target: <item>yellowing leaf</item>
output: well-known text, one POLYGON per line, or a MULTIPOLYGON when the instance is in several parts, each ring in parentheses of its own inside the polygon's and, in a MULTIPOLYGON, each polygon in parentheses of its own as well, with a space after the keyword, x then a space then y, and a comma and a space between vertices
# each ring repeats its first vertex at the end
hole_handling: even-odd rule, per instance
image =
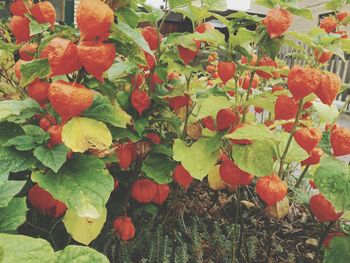
POLYGON ((112 136, 109 130, 106 125, 102 122, 92 119, 84 117, 74 117, 64 126, 62 134, 62 139, 66 146, 70 148, 74 152, 80 152, 82 153, 91 148, 102 150, 109 148, 112 143, 112 136))
POLYGON ((71 235, 73 239, 85 245, 87 245, 97 237, 101 231, 101 230, 106 220, 107 211, 104 207, 100 217, 95 219, 89 218, 79 217, 72 209, 68 209, 63 220, 64 226, 65 224, 66 229, 71 235))
POLYGON ((270 206, 268 206, 265 208, 265 212, 268 216, 277 220, 279 220, 283 218, 288 214, 289 210, 289 200, 286 196, 285 198, 281 200, 274 205, 270 206))
POLYGON ((209 187, 213 190, 220 190, 225 188, 225 182, 221 179, 219 169, 219 167, 221 166, 217 165, 208 173, 208 179, 209 187))

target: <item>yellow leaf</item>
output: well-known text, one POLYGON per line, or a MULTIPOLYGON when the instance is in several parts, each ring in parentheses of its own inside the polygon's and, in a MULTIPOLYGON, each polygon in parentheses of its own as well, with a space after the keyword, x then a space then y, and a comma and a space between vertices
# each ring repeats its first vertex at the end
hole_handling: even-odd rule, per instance
POLYGON ((101 230, 106 220, 107 210, 104 208, 99 218, 88 218, 80 217, 76 214, 70 209, 67 210, 63 221, 64 224, 68 233, 70 233, 73 239, 85 245, 87 245, 97 237, 101 231, 101 230))
POLYGON ((219 169, 219 165, 216 165, 208 174, 208 179, 209 187, 213 190, 220 190, 225 188, 225 182, 221 179, 219 169))
POLYGON ((62 138, 64 144, 74 152, 80 152, 82 153, 89 149, 93 149, 102 150, 109 148, 112 143, 112 136, 108 128, 103 122, 88 118, 84 117, 74 117, 63 127, 62 138))
POLYGON ((283 218, 288 214, 289 210, 289 200, 286 196, 285 198, 281 200, 274 205, 270 206, 267 206, 265 209, 265 213, 272 218, 279 220, 283 218))

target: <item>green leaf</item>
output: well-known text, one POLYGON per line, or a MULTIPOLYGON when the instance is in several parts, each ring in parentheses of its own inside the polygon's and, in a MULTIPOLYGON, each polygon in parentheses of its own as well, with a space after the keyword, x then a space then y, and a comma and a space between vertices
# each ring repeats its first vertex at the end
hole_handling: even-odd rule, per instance
POLYGON ((100 217, 96 219, 86 218, 80 217, 74 213, 71 209, 67 209, 63 222, 67 231, 71 235, 73 239, 85 245, 89 245, 100 233, 104 224, 106 223, 107 210, 104 208, 100 217))
POLYGON ((138 135, 141 136, 144 132, 147 127, 148 127, 149 123, 148 118, 142 117, 144 118, 140 118, 134 121, 134 127, 138 135))
POLYGON ((143 163, 141 168, 142 170, 146 175, 148 177, 154 180, 156 183, 161 184, 166 184, 171 182, 172 180, 172 174, 176 164, 170 159, 167 156, 159 154, 150 154, 143 163))
POLYGON ((0 123, 0 146, 2 146, 2 144, 6 142, 10 139, 14 137, 19 136, 24 134, 24 132, 21 126, 17 124, 8 122, 2 122, 4 123, 0 123))
POLYGON ((129 76, 134 73, 137 68, 137 66, 136 64, 132 62, 121 61, 116 63, 115 63, 111 66, 107 72, 108 78, 109 79, 113 81, 114 80, 123 78, 129 76))
POLYGON ((325 157, 321 159, 320 165, 316 171, 314 180, 316 185, 319 190, 333 205, 338 211, 346 210, 350 210, 350 201, 349 197, 350 193, 350 171, 348 165, 344 162, 336 159, 332 157, 325 157))
POLYGON ((315 109, 320 123, 332 123, 335 121, 339 114, 339 112, 336 105, 333 105, 329 106, 321 102, 315 101, 313 104, 314 109, 315 109))
POLYGON ((189 5, 192 2, 189 0, 169 0, 168 3, 169 3, 169 7, 172 9, 183 6, 189 5))
POLYGON ((310 9, 303 8, 299 8, 295 7, 289 5, 286 9, 287 10, 294 15, 299 16, 300 16, 309 20, 313 20, 313 15, 310 9))
POLYGON ((26 205, 26 198, 13 198, 7 207, 1 208, 0 209, 0 232, 3 232, 14 231, 21 225, 26 221, 26 214, 28 210, 27 206, 26 205))
POLYGON ((2 50, 12 53, 17 50, 18 47, 16 47, 18 46, 12 43, 6 43, 2 40, 0 38, 0 50, 2 50))
POLYGON ((0 147, 0 175, 4 175, 5 174, 7 175, 11 172, 15 173, 17 172, 24 171, 31 168, 34 164, 35 163, 35 159, 30 152, 21 152, 11 148, 5 147, 0 147))
POLYGON ((160 144, 156 145, 158 144, 154 145, 153 146, 151 150, 151 153, 156 154, 162 154, 167 156, 171 158, 172 158, 173 154, 173 152, 172 148, 170 148, 162 144, 160 144))
POLYGON ((261 124, 255 124, 251 125, 247 124, 242 127, 238 129, 237 129, 232 133, 226 135, 225 137, 231 139, 235 139, 242 140, 240 139, 260 140, 264 140, 271 139, 275 137, 274 133, 269 130, 265 125, 261 124))
POLYGON ((25 184, 27 182, 23 181, 9 181, 5 180, 7 181, 0 181, 0 208, 2 207, 6 207, 15 195, 18 194, 25 184))
POLYGON ((349 236, 345 236, 339 237, 340 236, 335 236, 331 241, 328 249, 326 249, 324 259, 324 263, 348 263, 350 258, 350 238, 349 236))
POLYGON ((66 204, 68 208, 75 212, 80 217, 99 218, 114 187, 112 175, 110 177, 108 170, 106 170, 104 162, 92 156, 87 156, 81 155, 65 163, 57 174, 50 172, 45 174, 38 172, 34 172, 32 175, 32 180, 37 183, 43 188, 52 194, 53 197, 66 204))
POLYGON ((90 118, 82 117, 74 117, 65 124, 63 128, 62 135, 62 140, 66 146, 74 152, 84 152, 91 148, 99 150, 104 150, 109 148, 112 143, 112 137, 110 132, 106 124, 100 121, 95 120, 90 118))
POLYGON ((200 119, 204 118, 208 116, 212 116, 212 117, 216 118, 218 111, 224 108, 229 108, 234 103, 231 101, 229 101, 227 97, 210 95, 209 97, 203 99, 199 99, 198 101, 197 108, 198 111, 197 118, 200 119))
POLYGON ((89 247, 86 247, 74 245, 70 245, 64 248, 64 250, 56 252, 57 256, 57 263, 89 263, 93 262, 104 263, 109 263, 109 261, 106 256, 93 249, 89 247))
POLYGON ((96 95, 94 99, 93 104, 86 110, 83 113, 84 116, 108 123, 116 127, 125 128, 127 124, 131 122, 131 116, 122 109, 116 101, 114 106, 104 97, 100 95, 96 95))
POLYGON ((135 44, 140 48, 144 50, 149 54, 153 54, 149 47, 148 43, 145 40, 139 31, 130 27, 130 26, 120 21, 119 20, 118 24, 113 24, 111 28, 112 33, 111 34, 111 38, 115 37, 118 39, 122 38, 135 44))
POLYGON ((27 99, 23 100, 8 100, 0 101, 0 121, 3 121, 7 119, 12 116, 18 116, 26 112, 34 110, 37 112, 33 112, 32 116, 28 116, 29 118, 31 117, 36 113, 40 112, 40 105, 35 102, 34 100, 30 99, 27 99))
POLYGON ((273 141, 269 140, 265 140, 261 141, 257 140, 258 141, 253 141, 253 143, 249 145, 233 145, 232 152, 232 156, 234 160, 236 165, 242 170, 251 174, 255 176, 263 176, 270 175, 273 171, 274 160, 275 154, 273 141))
POLYGON ((36 145, 33 137, 26 135, 22 135, 13 138, 7 141, 3 146, 14 146, 17 150, 21 151, 25 151, 33 149, 36 145))
POLYGON ((22 127, 26 134, 27 135, 33 137, 35 142, 39 144, 41 144, 47 141, 50 137, 50 135, 44 131, 44 130, 37 126, 33 125, 26 125, 22 127))
POLYGON ((139 18, 137 14, 133 9, 125 7, 121 8, 118 8, 116 11, 118 19, 118 21, 120 21, 127 24, 128 25, 133 28, 136 28, 138 24, 139 20, 139 18))
POLYGON ((255 4, 259 5, 272 9, 275 7, 276 3, 276 1, 272 0, 255 0, 255 4))
POLYGON ((218 151, 213 151, 213 149, 208 146, 208 139, 201 139, 196 142, 189 147, 180 139, 176 139, 173 146, 173 153, 174 151, 173 159, 181 163, 184 167, 191 175, 194 179, 202 180, 216 164, 218 156, 218 151))
POLYGON ((325 9, 333 11, 336 11, 340 9, 338 8, 340 8, 343 1, 335 0, 330 0, 332 1, 328 1, 325 5, 325 7, 324 5, 325 9))
POLYGON ((3 232, 0 236, 0 247, 3 251, 2 260, 3 263, 18 263, 22 262, 31 263, 37 263, 39 259, 40 263, 49 263, 56 262, 56 257, 52 248, 49 243, 44 239, 28 237, 29 236, 5 234, 3 232))
POLYGON ((277 97, 275 96, 270 92, 265 92, 248 100, 247 105, 252 105, 256 107, 259 107, 271 112, 274 112, 274 107, 277 97))
POLYGON ((58 172, 58 171, 62 166, 65 162, 67 158, 67 154, 69 150, 66 146, 62 144, 59 144, 50 149, 44 146, 40 146, 36 148, 33 152, 33 155, 45 166, 49 168, 56 173, 58 172))
MULTIPOLYGON (((309 157, 309 154, 302 148, 297 143, 294 138, 293 138, 289 147, 289 149, 284 162, 288 163, 299 162, 309 157)), ((290 134, 285 132, 280 132, 282 133, 275 133, 275 137, 274 138, 276 142, 276 153, 279 158, 280 158, 284 151, 288 142, 290 134)))
POLYGON ((32 19, 31 20, 29 26, 30 32, 30 36, 32 36, 43 33, 45 31, 51 26, 49 23, 39 24, 36 20, 32 19))
POLYGON ((21 74, 20 85, 23 87, 29 84, 35 80, 37 78, 42 78, 46 77, 50 74, 51 70, 50 66, 48 62, 48 59, 44 58, 46 59, 35 59, 31 61, 22 63, 20 68, 21 72, 21 74))

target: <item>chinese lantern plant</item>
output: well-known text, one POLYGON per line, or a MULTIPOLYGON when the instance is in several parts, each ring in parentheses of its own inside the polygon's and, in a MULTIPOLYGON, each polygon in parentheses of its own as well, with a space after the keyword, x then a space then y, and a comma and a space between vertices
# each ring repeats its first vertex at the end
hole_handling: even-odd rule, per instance
MULTIPOLYGON (((76 241, 86 245, 102 241, 107 249, 113 250, 145 237, 144 211, 152 215, 155 222, 168 220, 167 209, 172 209, 179 193, 191 195, 199 185, 206 184, 214 191, 226 191, 233 199, 235 210, 230 221, 238 225, 245 221, 241 202, 248 189, 257 189, 251 193, 258 212, 269 222, 278 223, 287 213, 273 218, 271 211, 282 205, 288 210, 289 198, 296 178, 298 187, 312 165, 318 165, 313 180, 325 205, 320 208, 310 204, 311 210, 320 221, 336 221, 349 210, 348 195, 348 167, 333 157, 349 155, 349 130, 341 127, 332 127, 328 133, 328 150, 324 149, 325 134, 322 121, 334 124, 335 118, 324 119, 321 108, 330 106, 341 89, 341 80, 334 74, 323 70, 322 66, 330 56, 326 51, 341 57, 347 42, 334 32, 346 24, 347 18, 337 12, 336 24, 322 26, 305 35, 288 32, 295 14, 310 18, 309 10, 300 10, 287 1, 276 1, 276 7, 265 1, 256 1, 272 9, 264 19, 241 12, 231 15, 230 20, 219 17, 229 30, 228 40, 209 23, 203 23, 203 16, 210 17, 210 4, 199 8, 192 5, 187 7, 197 12, 184 12, 173 0, 168 7, 189 17, 194 33, 176 33, 167 35, 160 33, 166 14, 159 10, 149 10, 130 19, 129 14, 136 14, 133 2, 114 12, 107 4, 98 0, 82 0, 77 9, 77 29, 53 24, 55 15, 48 1, 33 4, 29 1, 16 0, 12 7, 13 16, 9 25, 9 39, 1 35, 5 48, 0 48, 8 58, 5 80, 19 92, 19 99, 0 101, 0 171, 5 184, 13 190, 1 205, 9 209, 18 206, 22 216, 20 222, 13 223, 8 231, 13 231, 26 220, 26 195, 29 209, 59 219, 69 235, 76 241), (304 53, 307 65, 289 68, 276 58, 283 44, 291 44, 292 39, 305 41, 313 50, 311 54, 304 53), (22 181, 7 179, 19 172, 26 172, 22 181), (258 26, 254 32, 242 27, 242 21, 258 26), (300 176, 298 170, 289 169, 300 164, 307 166, 300 176), (208 65, 204 68, 200 63, 209 52, 208 65), (136 28, 144 19, 148 22, 145 28, 136 28), (12 55, 17 49, 21 60, 12 55), (335 217, 321 217, 327 212, 335 217), (21 190, 27 181, 27 188, 21 190)), ((271 242, 267 242, 266 258, 271 257, 271 242)), ((242 252, 234 251, 230 254, 240 258, 242 252)), ((239 240, 238 232, 234 231, 234 242, 239 240)), ((135 257, 146 254, 142 251, 136 253, 135 257)))

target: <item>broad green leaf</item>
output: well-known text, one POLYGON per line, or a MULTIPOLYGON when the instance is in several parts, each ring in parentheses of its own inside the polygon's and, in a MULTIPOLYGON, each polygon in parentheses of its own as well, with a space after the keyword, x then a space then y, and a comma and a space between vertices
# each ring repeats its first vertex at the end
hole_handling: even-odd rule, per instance
POLYGON ((84 117, 74 117, 64 125, 62 133, 62 140, 66 146, 74 152, 80 152, 82 153, 91 148, 101 150, 108 149, 112 143, 112 137, 110 132, 106 125, 103 122, 88 118, 84 117))
POLYGON ((211 16, 211 14, 208 10, 207 8, 199 7, 195 6, 191 4, 192 5, 187 5, 184 7, 179 7, 174 9, 173 11, 184 15, 187 17, 193 22, 200 23, 198 22, 202 21, 211 16))
POLYGON ((277 2, 274 0, 255 0, 255 4, 259 5, 272 9, 274 8, 277 2))
POLYGON ((49 75, 51 71, 51 69, 47 59, 46 58, 44 59, 35 59, 31 61, 22 63, 20 68, 21 72, 21 74, 20 85, 23 87, 29 84, 35 80, 37 78, 43 78, 49 75))
POLYGON ((14 137, 19 136, 24 134, 24 132, 21 126, 17 124, 8 122, 4 122, 0 123, 0 146, 2 146, 2 144, 6 142, 10 139, 14 137))
POLYGON ((135 63, 123 61, 121 61, 116 63, 115 63, 111 66, 107 72, 108 78, 108 79, 113 80, 120 79, 129 76, 133 73, 134 73, 137 68, 137 66, 135 63))
POLYGON ((243 139, 258 140, 262 140, 271 139, 275 137, 274 133, 269 130, 265 125, 261 124, 257 124, 251 125, 247 124, 242 127, 238 129, 237 129, 232 133, 226 135, 225 137, 231 139, 243 139))
POLYGON ((270 92, 265 92, 248 100, 247 105, 253 105, 253 106, 262 108, 270 112, 274 112, 274 108, 275 102, 277 98, 270 92))
POLYGON ((136 28, 138 24, 139 20, 139 18, 136 12, 132 9, 127 7, 122 7, 124 8, 118 8, 116 11, 118 19, 118 21, 120 21, 127 24, 128 25, 133 28, 136 28))
POLYGON ((31 168, 34 164, 35 163, 35 159, 30 152, 21 152, 11 148, 7 147, 0 147, 0 175, 4 175, 5 174, 7 175, 11 172, 15 173, 17 172, 24 171, 31 168))
POLYGON ((63 250, 56 252, 57 258, 57 263, 90 263, 94 262, 103 263, 109 263, 109 261, 106 256, 93 249, 89 247, 80 246, 74 245, 69 245, 63 250))
POLYGON ((127 124, 131 122, 131 116, 127 113, 119 106, 117 102, 113 105, 104 97, 100 95, 96 95, 94 99, 93 104, 86 110, 83 113, 84 116, 108 123, 116 127, 125 128, 127 124))
POLYGON ((312 41, 311 37, 306 34, 299 33, 292 31, 288 32, 286 32, 285 35, 286 37, 290 37, 291 38, 302 42, 302 43, 310 46, 313 47, 314 45, 312 41))
POLYGON ((33 155, 45 166, 49 168, 53 171, 57 173, 58 171, 62 166, 65 162, 67 158, 67 152, 68 154, 69 150, 67 147, 62 144, 58 144, 52 148, 48 148, 44 146, 40 146, 36 148, 33 152, 33 155))
POLYGON ((218 151, 213 151, 208 145, 209 140, 205 139, 201 139, 196 142, 189 147, 185 145, 183 141, 179 139, 176 139, 173 146, 173 153, 174 151, 173 159, 181 163, 184 167, 191 175, 194 179, 202 180, 216 164, 218 156, 218 151))
POLYGON ((43 33, 45 31, 50 27, 50 24, 48 23, 39 24, 36 20, 32 19, 31 20, 29 26, 30 32, 30 36, 32 36, 43 33))
POLYGON ((140 48, 144 50, 149 54, 153 54, 149 47, 148 43, 145 40, 139 31, 130 27, 129 25, 124 23, 118 20, 118 24, 113 24, 111 28, 112 33, 111 34, 112 39, 114 34, 118 39, 122 37, 135 44, 140 48))
MULTIPOLYGON (((288 152, 286 156, 285 161, 287 163, 299 162, 309 157, 309 154, 302 148, 297 143, 293 137, 290 146, 288 152)), ((275 133, 275 135, 274 139, 276 142, 276 154, 280 159, 286 147, 290 134, 285 132, 280 132, 282 133, 275 133)))
POLYGON ((236 165, 242 170, 251 174, 255 176, 263 176, 270 175, 273 171, 274 160, 275 154, 273 141, 265 139, 261 141, 258 140, 249 145, 233 145, 232 152, 232 156, 234 160, 236 165))
POLYGON ((2 50, 13 53, 16 49, 17 51, 17 46, 15 44, 11 43, 6 43, 2 40, 0 38, 0 50, 2 50))
POLYGON ((22 189, 26 182, 24 181, 12 181, 5 180, 7 181, 0 181, 0 207, 6 207, 14 196, 22 189))
POLYGON ((2 263, 18 263, 22 262, 29 263, 38 263, 38 259, 42 263, 52 263, 56 261, 56 256, 51 246, 46 240, 38 238, 34 238, 22 235, 16 235, 0 233, 0 247, 3 253, 2 263))
POLYGON ((152 150, 151 148, 151 153, 156 154, 160 154, 165 155, 172 158, 173 154, 173 152, 172 148, 166 147, 168 146, 161 144, 157 144, 159 145, 153 145, 152 150))
POLYGON ((298 16, 303 17, 309 20, 313 20, 313 15, 310 9, 303 8, 299 8, 295 7, 289 5, 286 9, 287 10, 294 15, 298 16))
POLYGON ((41 144, 47 141, 50 137, 50 135, 44 131, 44 130, 37 126, 33 125, 24 125, 26 126, 22 126, 23 130, 25 131, 26 135, 33 137, 34 141, 39 144, 41 144))
POLYGON ((172 9, 183 6, 185 6, 191 3, 191 0, 169 0, 168 3, 169 3, 169 7, 172 9))
POLYGON ((321 159, 320 165, 316 171, 314 180, 317 187, 320 191, 333 205, 338 211, 346 210, 350 210, 350 171, 348 165, 344 162, 331 157, 325 157, 321 159))
POLYGON ((326 3, 324 7, 329 10, 334 11, 340 10, 338 9, 342 6, 340 5, 344 3, 341 3, 345 1, 333 0, 331 0, 327 2, 326 3))
POLYGON ((2 145, 5 146, 14 146, 17 150, 22 151, 26 151, 35 148, 36 144, 33 137, 26 135, 22 135, 12 138, 2 145))
MULTIPOLYGON (((36 110, 38 112, 40 112, 40 106, 34 100, 30 99, 25 99, 27 100, 8 100, 0 101, 0 121, 3 121, 12 116, 18 116, 24 113, 24 112, 36 110)), ((33 115, 29 117, 29 118, 33 116, 35 113, 33 113, 33 115)))
POLYGON ((332 123, 335 121, 339 114, 339 112, 336 106, 337 105, 333 105, 329 106, 320 102, 317 101, 313 103, 313 106, 317 113, 317 117, 318 117, 320 123, 332 123))
POLYGON ((219 96, 214 96, 212 95, 207 98, 198 100, 198 104, 197 108, 198 112, 197 118, 200 119, 204 118, 208 116, 212 116, 212 117, 216 118, 218 111, 224 108, 229 108, 234 103, 231 101, 229 101, 227 97, 219 96))
POLYGON ((350 237, 348 236, 341 236, 343 237, 336 236, 331 240, 329 248, 325 250, 324 263, 348 263, 350 258, 350 237))
POLYGON ((141 166, 142 171, 146 174, 146 176, 154 180, 156 183, 161 184, 166 184, 171 182, 172 180, 172 174, 176 164, 170 159, 167 156, 159 154, 150 154, 142 164, 142 168, 141 166))
POLYGON ((13 198, 10 202, 7 207, 0 208, 0 232, 3 232, 14 231, 21 225, 26 221, 26 214, 28 210, 27 206, 26 205, 26 198, 13 198))
POLYGON ((88 245, 99 235, 106 220, 107 210, 104 208, 99 218, 89 218, 79 217, 75 212, 70 209, 67 210, 64 217, 63 222, 66 228, 67 232, 71 235, 73 239, 85 245, 88 245))
POLYGON ((66 204, 68 208, 75 212, 79 217, 95 218, 99 218, 102 213, 109 196, 113 189, 113 179, 106 170, 104 162, 92 156, 87 156, 81 155, 65 163, 57 174, 50 171, 45 174, 38 172, 34 172, 32 175, 32 180, 37 183, 43 188, 52 194, 53 197, 66 204))

